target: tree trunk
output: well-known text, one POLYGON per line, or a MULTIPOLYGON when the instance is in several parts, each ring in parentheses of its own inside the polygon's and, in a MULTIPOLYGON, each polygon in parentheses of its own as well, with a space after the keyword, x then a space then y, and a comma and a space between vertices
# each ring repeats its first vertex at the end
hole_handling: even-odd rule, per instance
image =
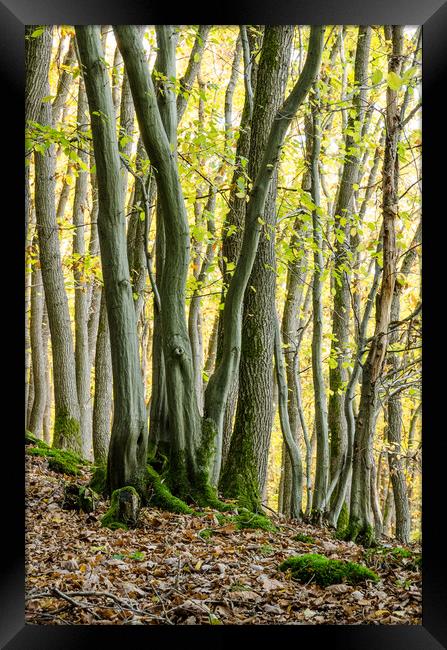
MULTIPOLYGON (((390 476, 394 498, 396 522, 396 537, 401 543, 408 544, 410 540, 411 522, 410 509, 404 468, 402 460, 402 408, 400 392, 389 397, 387 406, 388 414, 388 426, 387 430, 389 446, 388 457, 390 476)), ((397 323, 400 319, 400 299, 404 282, 409 274, 417 256, 417 246, 421 239, 421 220, 408 251, 403 260, 394 289, 390 318, 392 323, 397 323)), ((388 362, 391 371, 398 371, 401 365, 398 353, 392 351, 388 352, 388 362)), ((399 341, 399 329, 396 325, 390 333, 389 339, 390 345, 399 341)))
MULTIPOLYGON (((73 254, 74 260, 73 269, 75 292, 75 355, 77 388, 80 411, 80 416, 82 440, 82 453, 85 458, 91 458, 92 434, 91 384, 90 370, 91 372, 88 335, 88 323, 89 299, 85 268, 85 261, 86 249, 85 240, 87 205, 88 172, 78 168, 78 174, 76 178, 73 211, 73 224, 74 228, 73 245, 73 254)), ((81 133, 87 131, 88 121, 87 114, 88 108, 84 85, 82 79, 79 85, 77 123, 81 133)), ((86 166, 88 162, 88 153, 81 150, 78 155, 86 166)))
POLYGON ((94 462, 98 465, 106 465, 110 440, 111 422, 112 400, 113 395, 112 390, 112 363, 110 347, 110 338, 104 292, 102 292, 96 349, 95 370, 95 393, 93 411, 93 442, 94 462))
MULTIPOLYGON (((306 247, 304 240, 307 228, 300 215, 295 219, 290 247, 297 258, 287 264, 286 296, 282 322, 282 338, 285 349, 287 385, 288 389, 288 415, 293 437, 299 446, 299 437, 303 430, 299 408, 300 377, 296 370, 299 365, 300 346, 303 334, 300 315, 304 294, 304 285, 308 264, 306 247)), ((281 512, 287 516, 290 516, 292 478, 291 474, 292 468, 286 444, 283 448, 282 464, 284 478, 282 488, 282 505, 281 512)), ((301 186, 304 191, 311 191, 311 182, 309 168, 311 162, 312 146, 312 124, 309 116, 305 114, 306 160, 306 165, 301 186)))
MULTIPOLYGON (((265 487, 271 431, 273 420, 273 379, 272 366, 276 312, 275 301, 276 271, 275 243, 277 170, 274 170, 269 188, 261 220, 262 228, 255 259, 244 298, 242 325, 241 357, 239 367, 239 394, 233 433, 224 471, 220 480, 220 487, 225 496, 237 498, 251 511, 261 511, 261 496, 265 487)), ((252 119, 256 127, 251 130, 248 170, 249 178, 255 179, 262 162, 262 158, 275 114, 283 100, 287 78, 292 44, 293 26, 266 26, 257 76, 252 119)))
POLYGON ((46 392, 47 387, 46 383, 45 366, 45 351, 43 345, 43 330, 42 330, 45 299, 41 272, 36 262, 33 268, 32 278, 31 301, 31 322, 30 326, 31 334, 31 343, 34 389, 34 398, 28 428, 36 437, 42 438, 43 421, 47 397, 46 392))
POLYGON ((312 212, 314 251, 314 272, 312 302, 313 306, 312 364, 315 408, 315 426, 317 445, 317 454, 315 476, 315 484, 312 502, 312 518, 319 522, 323 513, 323 505, 329 478, 329 451, 327 409, 326 395, 322 361, 323 312, 322 297, 322 275, 324 268, 322 245, 322 226, 320 212, 320 184, 318 164, 319 160, 321 143, 321 122, 318 93, 314 92, 312 111, 312 144, 311 167, 311 196, 315 207, 312 212))
MULTIPOLYGON (((76 383, 75 364, 70 317, 62 269, 55 206, 55 170, 56 164, 55 147, 52 143, 43 153, 35 153, 35 202, 42 276, 45 293, 52 344, 55 405, 55 418, 53 443, 55 447, 81 452, 80 415, 76 383)), ((51 105, 47 102, 42 104, 40 116, 40 123, 45 126, 52 126, 51 105)), ((50 93, 48 80, 49 66, 49 53, 47 57, 46 79, 43 89, 44 96, 50 93)), ((45 30, 48 36, 47 47, 51 50, 51 30, 45 30)), ((33 74, 31 69, 27 74, 33 74)))
MULTIPOLYGON (((231 188, 228 201, 229 211, 226 215, 222 229, 222 253, 220 257, 220 264, 223 278, 221 302, 224 303, 233 270, 238 261, 241 247, 247 202, 244 196, 236 196, 241 193, 238 182, 245 182, 246 167, 250 150, 250 137, 252 118, 252 106, 250 101, 249 92, 246 92, 239 130, 239 137, 237 141, 235 159, 235 166, 230 187, 231 188)), ((235 373, 229 390, 225 408, 223 423, 221 473, 223 472, 229 451, 238 396, 238 373, 235 373)), ((219 314, 216 365, 220 362, 223 351, 223 310, 219 314)), ((249 78, 249 71, 245 70, 246 84, 251 83, 251 92, 255 92, 258 66, 253 57, 249 78)), ((251 33, 248 37, 250 52, 260 47, 260 38, 251 33)), ((228 145, 230 119, 228 90, 227 86, 226 105, 226 137, 228 145)), ((233 70, 236 65, 236 51, 233 61, 233 70)), ((216 466, 213 477, 218 474, 216 466)), ((231 89, 231 79, 228 87, 231 89)))
MULTIPOLYGON (((350 515, 347 537, 354 541, 358 540, 367 545, 374 543, 374 532, 371 519, 371 507, 370 478, 377 392, 377 381, 381 374, 387 351, 390 317, 396 274, 396 257, 397 259, 395 225, 398 212, 398 199, 396 191, 396 161, 399 132, 399 113, 397 103, 398 92, 388 86, 387 91, 386 124, 386 137, 383 170, 383 268, 381 288, 376 303, 376 321, 374 334, 363 369, 362 384, 358 418, 357 416, 354 446, 350 515)), ((389 72, 399 73, 403 44, 403 26, 394 26, 390 29, 392 37, 392 53, 389 59, 389 72)))
MULTIPOLYGON (((303 100, 320 64, 324 29, 318 27, 311 30, 310 52, 303 73, 274 121, 260 171, 254 185, 247 213, 247 226, 242 250, 247 254, 241 256, 230 284, 224 309, 224 340, 222 360, 208 383, 205 399, 205 411, 203 437, 200 430, 200 420, 194 392, 191 352, 184 314, 186 281, 189 257, 189 237, 187 217, 179 180, 175 154, 172 149, 156 103, 154 88, 146 65, 144 53, 133 27, 115 26, 115 32, 128 74, 143 140, 150 159, 157 171, 158 192, 162 208, 166 239, 171 243, 166 249, 166 260, 160 291, 162 324, 170 426, 175 436, 171 458, 171 481, 175 493, 199 496, 207 488, 213 438, 217 434, 217 448, 221 449, 223 413, 231 378, 237 368, 241 335, 241 311, 243 295, 251 272, 259 236, 259 216, 263 211, 270 180, 290 120, 303 100)), ((166 55, 170 51, 165 42, 166 55)))
POLYGON ((329 369, 329 382, 330 394, 328 402, 328 424, 330 439, 330 478, 333 479, 341 470, 347 451, 347 426, 344 408, 345 394, 348 378, 346 364, 349 352, 351 299, 350 256, 350 232, 354 224, 352 219, 354 187, 358 181, 361 159, 361 151, 356 143, 361 133, 366 110, 369 52, 371 33, 371 27, 360 26, 358 30, 354 77, 354 87, 353 110, 349 113, 345 146, 346 152, 343 169, 335 210, 335 254, 333 274, 335 291, 333 304, 331 357, 337 364, 329 369))
MULTIPOLYGON (((175 152, 171 149, 169 135, 175 135, 177 119, 173 90, 164 84, 164 125, 156 101, 154 88, 150 77, 142 48, 134 28, 126 26, 116 26, 115 31, 118 44, 121 50, 129 79, 142 137, 151 162, 157 171, 156 178, 166 240, 170 242, 165 252, 165 262, 159 290, 161 303, 161 320, 170 432, 172 430, 172 443, 170 463, 170 481, 173 491, 184 499, 193 495, 198 488, 199 476, 203 469, 197 458, 197 450, 200 443, 200 418, 194 392, 191 350, 185 316, 185 289, 189 259, 189 232, 187 216, 179 179, 175 152)), ((174 31, 171 26, 159 26, 156 31, 160 49, 159 54, 167 59, 166 65, 175 71, 174 31)))
POLYGON ((107 69, 104 63, 98 28, 94 26, 78 26, 76 30, 81 60, 85 71, 85 83, 91 118, 98 187, 99 210, 98 215, 98 229, 103 266, 104 288, 110 334, 113 378, 114 406, 114 416, 108 458, 107 479, 110 492, 120 487, 132 485, 141 492, 144 488, 147 450, 147 425, 134 304, 130 280, 126 246, 124 206, 118 145, 115 129, 115 115, 107 69))
POLYGON ((290 507, 290 516, 295 519, 301 520, 302 500, 302 464, 300 448, 298 443, 294 437, 290 424, 288 406, 288 389, 286 372, 282 350, 281 337, 278 318, 276 319, 275 328, 275 364, 278 389, 278 396, 281 427, 291 466, 290 507))

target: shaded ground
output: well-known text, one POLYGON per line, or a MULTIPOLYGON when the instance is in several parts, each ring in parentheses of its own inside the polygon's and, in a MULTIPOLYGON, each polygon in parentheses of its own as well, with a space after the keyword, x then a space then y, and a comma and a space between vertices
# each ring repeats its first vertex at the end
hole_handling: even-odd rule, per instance
MULTIPOLYGON (((208 510, 197 516, 172 514, 154 509, 142 509, 137 529, 111 531, 100 526, 99 518, 107 509, 107 502, 101 502, 93 515, 62 510, 63 483, 75 479, 49 471, 47 459, 27 456, 26 515, 26 623, 38 624, 421 624, 421 573, 411 558, 390 553, 388 548, 377 552, 366 552, 359 546, 334 539, 331 531, 306 525, 297 525, 274 516, 279 532, 273 533, 260 530, 236 530, 233 524, 219 525, 215 512, 208 510), (311 582, 305 585, 296 582, 277 568, 287 557, 303 553, 319 553, 332 558, 351 560, 370 566, 381 577, 379 582, 354 587, 343 584, 323 588, 311 582), (297 533, 313 537, 313 543, 292 540, 297 533)), ((89 475, 85 473, 76 482, 88 483, 89 475)))

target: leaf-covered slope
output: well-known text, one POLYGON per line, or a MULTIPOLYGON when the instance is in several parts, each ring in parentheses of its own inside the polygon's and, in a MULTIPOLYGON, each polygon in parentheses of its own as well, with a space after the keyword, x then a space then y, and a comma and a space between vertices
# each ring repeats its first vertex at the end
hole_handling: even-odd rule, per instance
POLYGON ((112 531, 102 527, 99 520, 109 505, 101 500, 95 513, 85 514, 62 509, 64 481, 88 482, 90 475, 86 472, 76 479, 51 472, 45 458, 27 456, 26 615, 26 623, 49 624, 231 624, 421 624, 421 574, 414 560, 414 548, 408 553, 383 549, 366 552, 359 546, 334 539, 330 530, 303 525, 294 525, 282 518, 274 517, 278 532, 246 529, 238 530, 234 524, 223 521, 214 510, 204 510, 196 515, 182 515, 143 508, 137 529, 112 531), (278 568, 285 559, 305 553, 319 553, 329 558, 353 561, 370 566, 381 580, 354 587, 344 583, 321 588, 312 580, 307 584, 300 584, 278 568), (297 535, 301 538, 314 541, 293 540, 297 535))

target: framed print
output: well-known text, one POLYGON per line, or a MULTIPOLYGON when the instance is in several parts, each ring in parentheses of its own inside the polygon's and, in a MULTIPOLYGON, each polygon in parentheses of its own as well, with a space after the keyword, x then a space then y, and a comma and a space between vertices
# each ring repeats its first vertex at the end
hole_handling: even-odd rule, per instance
POLYGON ((1 641, 5 649, 72 648, 115 642, 225 643, 254 632, 270 642, 329 643, 345 648, 439 649, 447 646, 447 602, 443 536, 446 442, 442 416, 443 268, 445 108, 447 5, 438 0, 417 4, 399 0, 358 5, 351 0, 223 6, 203 12, 192 6, 173 11, 160 5, 2 0, 0 7, 0 58, 5 115, 2 132, 4 198, 8 197, 4 251, 13 252, 4 270, 6 337, 16 332, 13 363, 4 365, 9 424, 4 429, 2 516, 1 641), (20 350, 25 339, 25 402, 20 350), (25 413, 25 446, 19 431, 25 413), (22 146, 25 121, 25 167, 22 146))

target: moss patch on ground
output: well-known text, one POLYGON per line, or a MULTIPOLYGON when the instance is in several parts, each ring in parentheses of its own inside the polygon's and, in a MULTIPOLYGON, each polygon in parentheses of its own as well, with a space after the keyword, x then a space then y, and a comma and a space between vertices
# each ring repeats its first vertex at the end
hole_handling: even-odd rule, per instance
POLYGON ((404 566, 408 569, 413 570, 419 570, 422 565, 422 556, 420 552, 416 552, 406 548, 400 547, 391 547, 380 546, 370 549, 365 549, 363 556, 367 565, 376 568, 385 568, 391 566, 404 566))
POLYGON ((81 467, 89 465, 89 462, 82 458, 78 454, 69 451, 52 448, 41 441, 38 440, 39 444, 28 446, 26 450, 28 454, 36 456, 44 457, 48 459, 48 465, 50 469, 56 472, 75 476, 79 474, 81 467))
POLYGON ((315 542, 314 538, 310 535, 305 534, 301 533, 296 534, 292 539, 299 542, 306 543, 313 543, 315 542))
POLYGON ((284 561, 279 567, 281 571, 285 571, 290 570, 293 579, 303 583, 307 583, 313 580, 320 586, 328 586, 334 584, 347 583, 353 585, 365 582, 369 580, 376 582, 379 578, 372 570, 358 563, 331 559, 319 554, 305 554, 303 555, 291 557, 284 561))
POLYGON ((270 519, 264 515, 260 515, 252 512, 246 509, 240 509, 239 513, 235 515, 228 515, 216 514, 216 517, 220 525, 227 525, 232 523, 235 524, 237 529, 260 529, 272 532, 277 532, 276 528, 270 519))

